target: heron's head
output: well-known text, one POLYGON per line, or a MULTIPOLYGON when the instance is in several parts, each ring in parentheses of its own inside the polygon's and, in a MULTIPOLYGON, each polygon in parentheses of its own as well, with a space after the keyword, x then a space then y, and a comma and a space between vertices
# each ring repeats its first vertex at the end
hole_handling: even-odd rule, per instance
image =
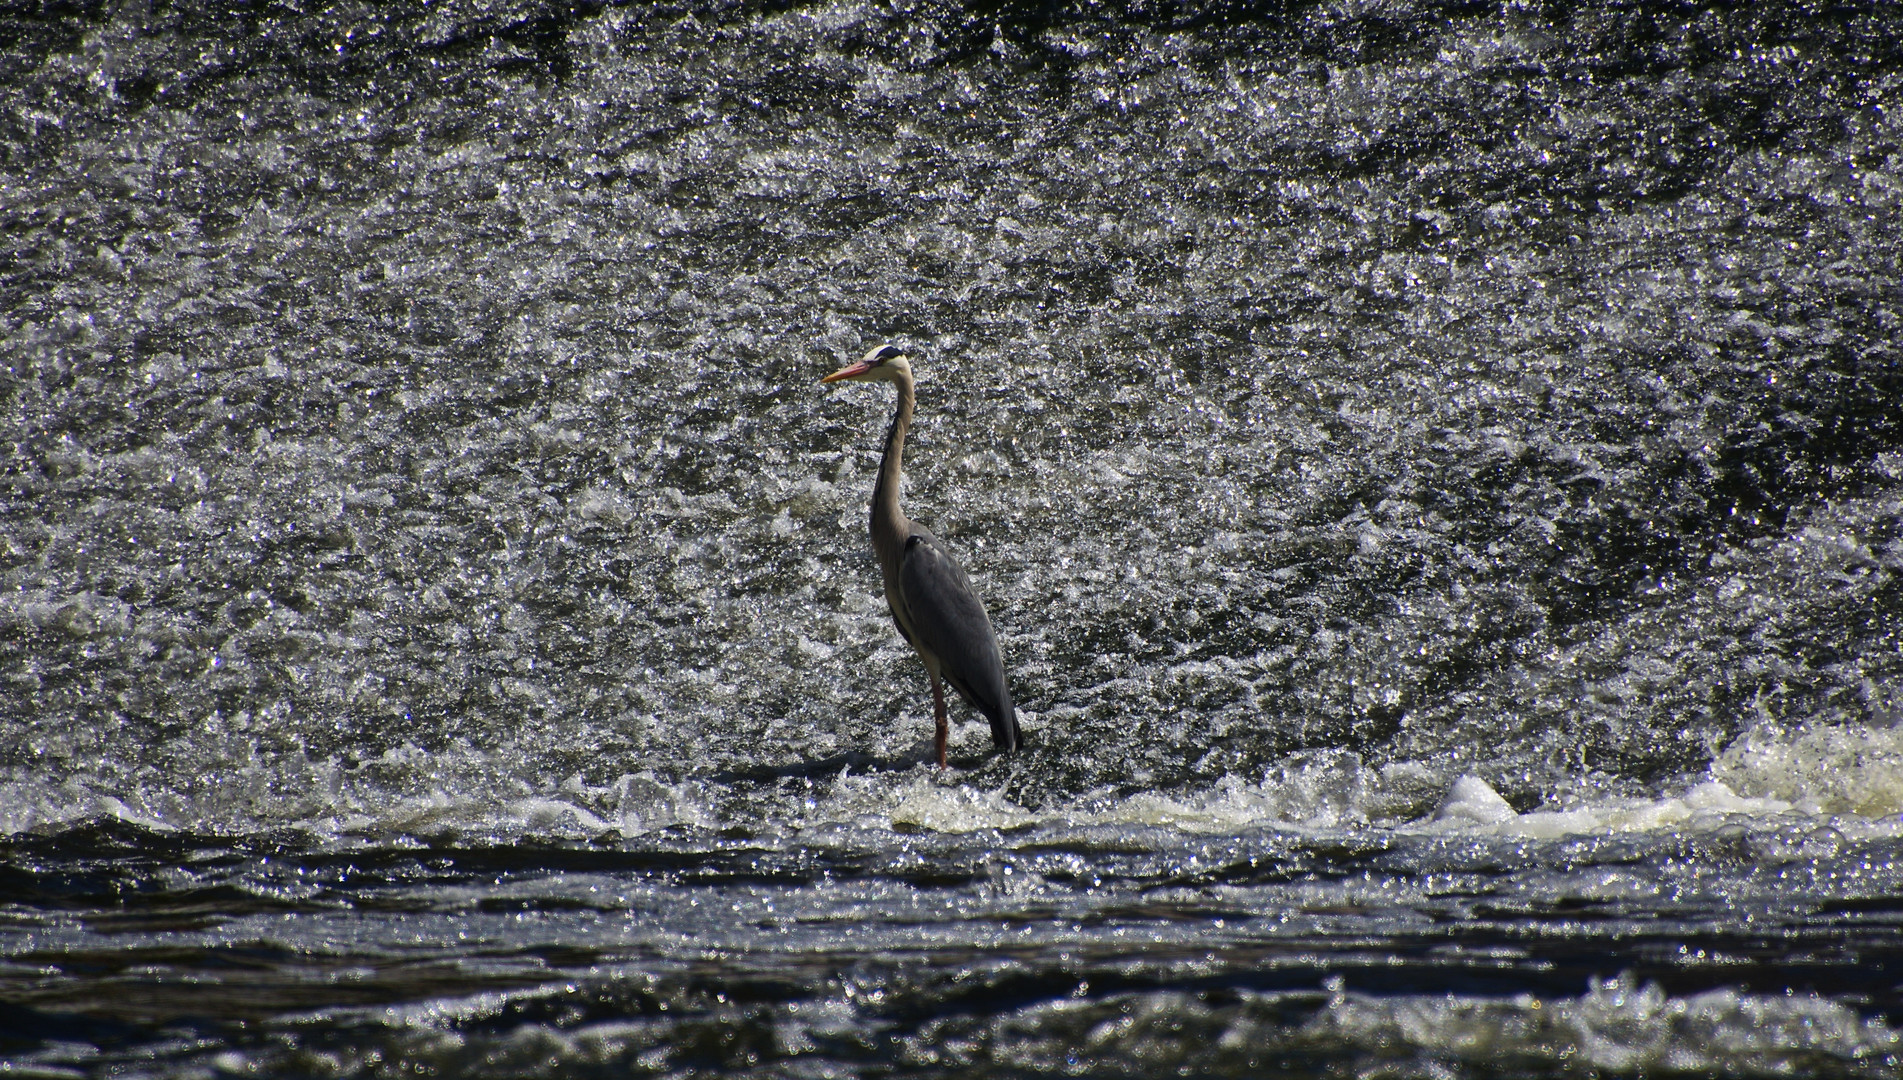
POLYGON ((883 344, 868 350, 861 359, 824 377, 821 382, 830 382, 847 380, 862 381, 892 381, 902 374, 910 374, 909 359, 902 347, 891 344, 883 344))

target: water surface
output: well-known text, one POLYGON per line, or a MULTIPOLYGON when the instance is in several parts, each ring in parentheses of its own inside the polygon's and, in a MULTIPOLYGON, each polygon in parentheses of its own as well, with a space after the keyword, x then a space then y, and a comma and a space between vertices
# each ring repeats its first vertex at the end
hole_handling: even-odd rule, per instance
POLYGON ((7 457, 0 538, 0 1063, 29 1075, 1265 1075, 1896 1075, 1903 1010, 1903 361, 1898 345, 1903 22, 1891 8, 1470 5, 1051 5, 1036 12, 912 3, 550 8, 482 1, 430 10, 78 6, 10 17, 0 54, 0 271, 7 457), (930 768, 930 693, 887 617, 863 522, 889 402, 882 388, 818 386, 818 376, 886 339, 908 345, 921 379, 904 502, 961 554, 997 624, 1030 749, 1005 759, 962 708, 947 774, 930 768))

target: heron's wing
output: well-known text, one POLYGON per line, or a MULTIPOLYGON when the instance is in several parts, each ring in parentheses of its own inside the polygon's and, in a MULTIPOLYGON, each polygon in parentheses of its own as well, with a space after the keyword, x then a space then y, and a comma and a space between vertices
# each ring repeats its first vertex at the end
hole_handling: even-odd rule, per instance
POLYGON ((1004 677, 1000 653, 991 624, 965 573, 932 535, 921 529, 911 533, 901 554, 899 585, 916 644, 938 661, 941 674, 965 700, 985 714, 990 721, 995 745, 1014 750, 1021 742, 1013 701, 1004 677))

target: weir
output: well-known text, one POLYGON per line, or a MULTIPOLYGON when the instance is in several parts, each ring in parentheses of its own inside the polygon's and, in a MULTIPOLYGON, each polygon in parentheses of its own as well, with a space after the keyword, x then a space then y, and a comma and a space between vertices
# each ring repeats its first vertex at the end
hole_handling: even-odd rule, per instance
POLYGON ((1898 356, 1900 28, 1882 11, 1663 6, 1043 5, 1034 14, 899 3, 529 7, 481 0, 447 10, 49 9, 0 44, 0 426, 11 449, 0 502, 0 1012, 0 1063, 47 1075, 438 1072, 1108 1075, 1707 1073, 1893 1075, 1902 1020, 1903 358, 1898 356), (948 771, 934 768, 926 677, 892 626, 864 533, 886 399, 828 392, 816 380, 883 340, 918 358, 904 502, 969 571, 996 628, 1027 748, 998 757, 977 714, 954 708, 948 771))

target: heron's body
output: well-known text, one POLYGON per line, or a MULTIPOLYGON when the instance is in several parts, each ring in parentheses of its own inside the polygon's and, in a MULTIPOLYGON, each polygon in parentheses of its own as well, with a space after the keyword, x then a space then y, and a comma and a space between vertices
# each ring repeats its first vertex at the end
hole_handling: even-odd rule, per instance
POLYGON ((894 383, 898 399, 872 499, 869 531, 881 570, 888 604, 898 629, 918 653, 927 670, 933 688, 938 762, 945 766, 948 730, 941 678, 988 718, 996 748, 1015 751, 1023 743, 994 631, 967 576, 935 536, 903 515, 898 500, 903 447, 915 410, 914 384, 907 357, 893 345, 871 349, 860 362, 837 371, 824 380, 888 381, 894 383))

